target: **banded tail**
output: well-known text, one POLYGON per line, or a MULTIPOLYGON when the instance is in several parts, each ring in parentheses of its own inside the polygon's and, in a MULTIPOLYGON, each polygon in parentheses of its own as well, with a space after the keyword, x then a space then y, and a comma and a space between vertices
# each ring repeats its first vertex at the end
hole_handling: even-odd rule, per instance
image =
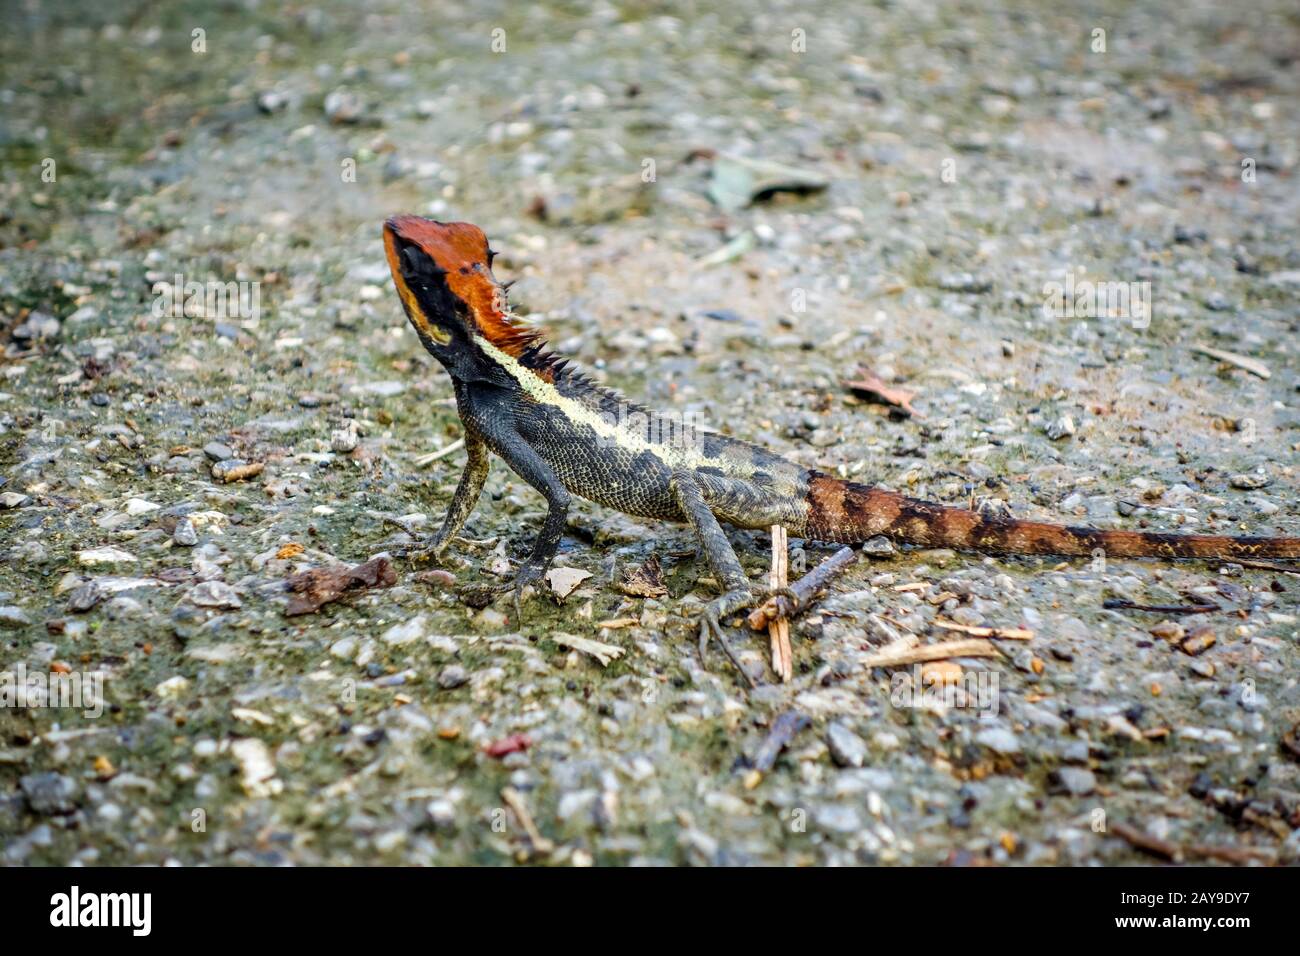
POLYGON ((986 517, 971 510, 949 507, 834 478, 813 470, 808 477, 808 513, 804 533, 807 537, 843 543, 858 543, 880 534, 902 543, 994 553, 1021 554, 1089 555, 1099 549, 1108 557, 1300 559, 1300 537, 1237 537, 1206 535, 1153 533, 1065 526, 1035 521, 986 517))

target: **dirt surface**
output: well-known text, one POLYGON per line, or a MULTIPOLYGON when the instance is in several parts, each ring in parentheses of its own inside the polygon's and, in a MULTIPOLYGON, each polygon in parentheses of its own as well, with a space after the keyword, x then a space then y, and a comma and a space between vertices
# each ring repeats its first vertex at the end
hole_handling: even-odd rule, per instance
MULTIPOLYGON (((1299 861, 1300 579, 1292 572, 1207 563, 1024 559, 907 551, 866 560, 794 626, 794 680, 774 684, 765 637, 732 634, 743 663, 766 683, 749 695, 716 653, 700 666, 694 611, 715 592, 688 533, 577 504, 558 564, 591 572, 563 602, 538 592, 517 622, 509 600, 480 596, 527 553, 545 503, 498 462, 446 577, 396 556, 440 521, 464 456, 425 457, 459 438, 449 381, 407 328, 383 262, 379 223, 397 211, 478 222, 490 236, 516 308, 549 328, 552 342, 613 387, 855 480, 1037 518, 1121 528, 1300 535, 1300 246, 1298 17, 1288 2, 1023 5, 917 3, 727 4, 474 4, 274 5, 14 3, 0 42, 0 549, 0 669, 103 681, 101 705, 0 707, 0 850, 6 863, 634 863, 1142 863, 1170 855, 1230 863, 1299 861), (933 622, 1028 628, 1034 637, 935 671, 978 693, 918 701, 904 692, 913 668, 868 668, 867 656, 910 633, 923 645, 965 637, 933 622), (1150 313, 1048 314, 1052 285, 1097 280, 1149 291, 1150 313), (737 156, 792 166, 805 188, 733 202, 737 156), (913 396, 918 416, 900 417, 843 387, 862 365, 913 396), (170 305, 184 283, 250 283, 201 316, 170 305), (666 597, 626 596, 617 582, 653 554, 663 562, 666 597), (1219 609, 1183 615, 1104 607, 1114 601, 1219 609), (1193 350, 1199 344, 1262 363, 1269 378, 1193 350)), ((767 535, 733 536, 754 580, 766 579, 767 535)), ((832 551, 795 541, 809 565, 832 551)))

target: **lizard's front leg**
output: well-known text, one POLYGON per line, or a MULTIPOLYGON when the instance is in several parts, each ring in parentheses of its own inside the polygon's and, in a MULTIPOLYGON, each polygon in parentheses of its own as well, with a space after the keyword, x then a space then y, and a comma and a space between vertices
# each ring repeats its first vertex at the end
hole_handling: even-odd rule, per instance
POLYGON ((542 577, 557 551, 567 520, 571 497, 550 466, 516 431, 488 434, 493 450, 526 482, 545 496, 548 503, 548 513, 530 555, 518 571, 513 585, 516 622, 521 619, 521 596, 524 588, 542 577))
POLYGON ((715 639, 751 687, 755 686, 752 678, 735 657, 722 629, 721 620, 756 603, 760 597, 748 580, 736 554, 715 516, 705 500, 699 483, 690 472, 675 472, 669 482, 675 499, 684 516, 695 532, 709 564, 724 590, 723 594, 702 608, 700 623, 700 654, 703 661, 710 635, 715 639))
POLYGON ((440 528, 425 549, 411 554, 414 559, 441 559, 450 543, 462 528, 480 496, 490 468, 490 458, 487 446, 480 436, 467 428, 465 435, 467 458, 466 464, 446 515, 440 528))

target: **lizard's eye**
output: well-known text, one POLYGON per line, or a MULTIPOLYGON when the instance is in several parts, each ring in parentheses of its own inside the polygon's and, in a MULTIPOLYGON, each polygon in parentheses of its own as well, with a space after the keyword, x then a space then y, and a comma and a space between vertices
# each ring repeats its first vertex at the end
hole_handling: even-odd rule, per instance
POLYGON ((418 275, 421 270, 421 254, 417 249, 408 246, 401 251, 401 269, 403 277, 409 280, 418 275))

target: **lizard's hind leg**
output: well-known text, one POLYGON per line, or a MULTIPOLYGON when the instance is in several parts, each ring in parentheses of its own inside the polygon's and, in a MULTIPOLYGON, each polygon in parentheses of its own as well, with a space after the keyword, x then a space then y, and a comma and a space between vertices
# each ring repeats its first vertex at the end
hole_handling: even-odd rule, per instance
POLYGON ((736 554, 715 516, 705 501, 698 481, 689 472, 675 472, 670 481, 673 495, 684 516, 695 532, 709 564, 725 591, 721 596, 705 605, 701 613, 699 639, 701 659, 703 663, 710 636, 716 640, 733 664, 751 687, 755 686, 754 680, 739 662, 726 639, 721 622, 725 618, 758 602, 760 596, 747 578, 736 554))
POLYGON ((490 469, 490 459, 488 449, 481 437, 467 430, 465 437, 467 461, 443 523, 425 548, 408 552, 412 560, 438 560, 442 558, 449 544, 462 528, 480 496, 490 469))

